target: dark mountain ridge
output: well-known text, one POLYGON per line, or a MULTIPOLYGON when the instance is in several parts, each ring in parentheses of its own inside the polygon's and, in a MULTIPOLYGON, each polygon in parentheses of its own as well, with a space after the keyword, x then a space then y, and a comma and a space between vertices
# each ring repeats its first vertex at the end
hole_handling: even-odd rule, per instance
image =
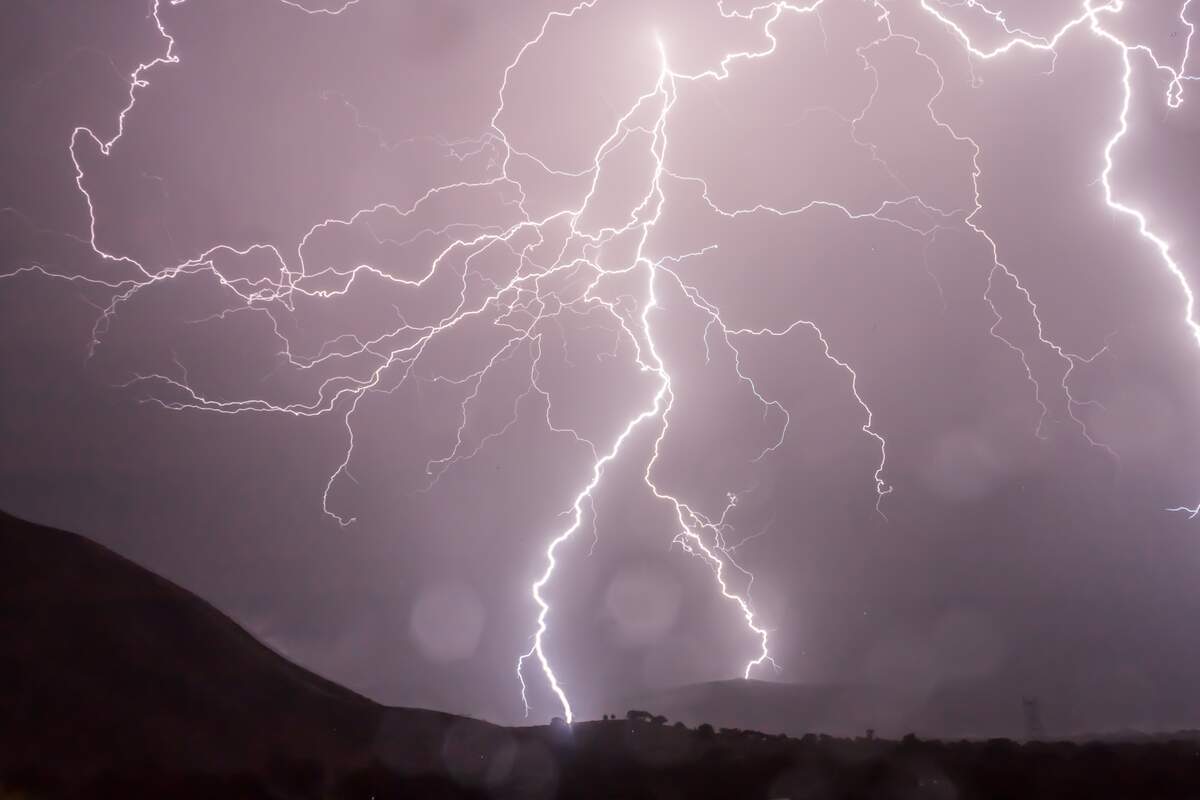
POLYGON ((737 678, 644 691, 615 701, 616 707, 650 708, 671 718, 693 725, 708 722, 719 727, 744 728, 797 737, 816 732, 839 736, 857 736, 872 728, 880 736, 899 738, 911 732, 928 738, 983 739, 1000 736, 1023 737, 1020 690, 966 682, 945 684, 930 692, 909 691, 901 687, 854 683, 803 684, 737 678))
POLYGON ((166 769, 251 770, 273 757, 313 758, 330 765, 362 763, 374 755, 414 766, 438 762, 442 735, 452 726, 488 729, 488 724, 418 709, 388 709, 298 666, 276 653, 207 602, 86 538, 0 514, 0 687, 0 768, 42 761, 50 753, 61 770, 83 772, 129 762, 150 763, 166 769))
MULTIPOLYGON (((1192 736, 1138 743, 954 742, 806 735, 799 739, 752 730, 716 730, 706 724, 693 728, 648 714, 621 719, 509 729, 433 711, 386 708, 292 664, 196 596, 81 537, 0 514, 0 798, 231 800, 421 800, 516 800, 593 799, 748 800, 872 798, 939 800, 1141 797, 1188 800, 1200 797, 1200 751, 1192 736)), ((796 694, 794 687, 744 683, 703 689, 719 698, 758 697, 785 716, 820 707, 821 695, 796 694)), ((695 703, 687 689, 676 700, 695 703)))

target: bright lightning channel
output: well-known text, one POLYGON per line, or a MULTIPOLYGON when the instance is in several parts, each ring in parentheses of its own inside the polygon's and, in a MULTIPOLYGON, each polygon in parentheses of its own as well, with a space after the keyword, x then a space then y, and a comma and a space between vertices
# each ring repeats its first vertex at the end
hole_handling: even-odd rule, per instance
MULTIPOLYGON (((846 373, 849 393, 864 415, 861 430, 879 446, 873 477, 878 512, 893 487, 886 479, 887 440, 874 426, 875 414, 860 391, 858 372, 838 356, 816 322, 802 318, 780 327, 726 324, 719 308, 685 279, 684 263, 717 247, 660 259, 646 256, 646 244, 667 203, 667 185, 695 191, 713 213, 732 218, 760 213, 785 218, 820 208, 843 214, 847 220, 893 225, 927 241, 951 224, 960 211, 939 209, 907 190, 871 145, 858 139, 857 127, 870 111, 879 87, 869 51, 891 39, 905 42, 937 72, 938 88, 925 105, 932 122, 972 150, 973 207, 961 217, 964 225, 988 244, 992 256, 985 297, 995 319, 989 332, 1017 355, 1042 413, 1034 433, 1041 438, 1050 411, 1024 349, 997 331, 1003 318, 992 294, 1001 280, 1014 286, 1032 313, 1039 344, 1053 352, 1065 366, 1060 384, 1069 416, 1087 442, 1116 456, 1106 444, 1095 439, 1076 410, 1092 402, 1075 398, 1069 384, 1074 369, 1105 353, 1105 346, 1088 355, 1068 352, 1047 336, 1034 297, 1000 257, 1000 246, 976 220, 982 211, 980 145, 939 118, 934 108, 946 85, 941 69, 916 36, 893 29, 891 3, 883 0, 814 0, 806 4, 771 2, 738 12, 716 3, 722 17, 761 22, 762 49, 726 53, 714 68, 689 75, 671 69, 663 42, 658 39, 659 69, 653 86, 621 116, 584 170, 560 170, 511 143, 501 123, 509 81, 528 51, 538 46, 555 26, 582 18, 602 0, 583 0, 567 10, 550 12, 505 68, 489 130, 477 139, 434 143, 460 163, 485 154, 496 171, 490 178, 434 186, 405 207, 384 203, 316 223, 297 243, 294 260, 271 244, 218 244, 185 261, 155 270, 98 244, 96 209, 78 153, 83 141, 107 158, 118 144, 152 69, 180 63, 175 39, 162 20, 162 0, 155 0, 149 13, 164 45, 162 54, 136 67, 129 76, 128 98, 107 137, 84 125, 73 129, 68 146, 77 188, 88 211, 88 237, 79 237, 102 262, 129 269, 131 275, 113 280, 58 272, 35 262, 0 277, 30 272, 79 283, 110 294, 93 327, 90 351, 98 347, 120 307, 151 286, 187 275, 208 274, 234 299, 232 305, 212 318, 247 312, 267 316, 287 365, 304 372, 367 358, 371 369, 325 377, 310 398, 282 404, 254 397, 231 401, 209 397, 191 385, 186 368, 175 359, 179 375, 137 374, 127 384, 160 388, 148 399, 166 408, 230 414, 270 412, 305 417, 340 414, 347 433, 347 448, 323 491, 323 509, 343 526, 355 521, 330 509, 329 494, 339 477, 348 476, 355 445, 354 413, 367 392, 393 392, 410 380, 440 382, 464 389, 454 444, 444 456, 427 461, 431 490, 447 469, 472 457, 516 423, 523 403, 541 402, 547 427, 577 443, 592 459, 589 479, 570 504, 569 523, 546 543, 544 568, 529 590, 538 610, 531 648, 517 659, 516 671, 527 716, 530 712, 525 670, 535 662, 568 723, 574 719, 573 707, 545 649, 552 607, 544 594, 559 565, 560 548, 595 514, 594 496, 607 471, 643 426, 656 430, 642 473, 647 490, 675 513, 675 543, 711 568, 720 595, 737 607, 758 647, 741 672, 747 678, 764 663, 777 667, 769 652, 769 632, 756 617, 749 594, 755 576, 736 562, 733 551, 766 529, 731 546, 724 540, 738 496, 731 492, 720 516, 707 515, 655 482, 655 473, 677 398, 671 374, 656 345, 653 321, 663 287, 674 287, 708 318, 703 340, 707 353, 712 332, 734 357, 734 375, 765 409, 782 419, 776 439, 758 455, 764 459, 785 443, 791 416, 781 402, 765 395, 743 367, 739 341, 804 333, 816 338, 826 359, 846 373), (824 32, 819 10, 832 2, 865 3, 877 12, 880 36, 856 52, 877 83, 866 104, 848 124, 853 142, 883 166, 901 191, 872 208, 856 209, 825 200, 786 210, 763 204, 727 209, 714 201, 703 178, 678 174, 667 167, 668 123, 682 83, 729 80, 738 63, 770 57, 780 47, 773 26, 786 15, 811 15, 824 32), (552 395, 540 382, 546 327, 568 314, 607 321, 616 335, 612 356, 625 346, 640 370, 654 377, 658 387, 604 449, 556 419, 552 395), (425 238, 449 238, 419 278, 401 278, 370 264, 309 269, 305 247, 319 232, 369 222, 378 214, 408 219, 438 196, 477 188, 516 192, 517 221, 493 226, 463 223, 419 231, 400 246, 425 238), (460 263, 458 302, 435 322, 411 324, 400 314, 397 326, 368 339, 350 333, 327 341, 312 356, 295 353, 277 314, 294 311, 297 298, 327 299, 348 294, 357 281, 370 278, 394 284, 402 292, 419 290, 460 263), (646 137, 654 166, 643 194, 623 225, 585 231, 581 221, 595 197, 607 156, 637 137, 646 137), (430 343, 480 318, 507 332, 483 367, 465 375, 420 373, 430 343), (529 388, 515 399, 508 422, 468 446, 465 429, 492 369, 520 355, 530 357, 529 388), (517 162, 531 164, 547 175, 591 179, 580 205, 537 217, 527 210, 525 188, 509 169, 517 162), (216 256, 243 256, 267 253, 279 266, 279 279, 228 277, 216 266, 216 256), (617 236, 636 235, 636 251, 624 266, 601 266, 592 255, 617 236), (518 265, 510 279, 498 281, 472 270, 473 262, 497 250, 512 254, 518 265), (641 279, 645 298, 609 298, 600 291, 601 281, 620 274, 641 279), (552 226, 565 224, 569 233, 549 264, 533 258, 552 226), (918 226, 893 213, 906 206, 917 209, 929 223, 918 226), (482 299, 470 299, 472 281, 490 288, 482 299), (635 124, 635 117, 653 111, 653 124, 635 124), (582 289, 562 288, 582 276, 582 289), (582 247, 582 255, 567 256, 572 246, 582 247)), ((1183 103, 1185 83, 1199 79, 1186 71, 1195 29, 1187 17, 1192 0, 1184 0, 1178 17, 1188 32, 1179 64, 1169 65, 1145 45, 1127 43, 1103 24, 1125 8, 1125 0, 1085 1, 1080 12, 1047 37, 1010 26, 1002 12, 967 0, 1008 37, 995 48, 980 48, 938 0, 916 0, 974 60, 988 61, 1020 48, 1057 56, 1056 46, 1073 31, 1085 31, 1117 49, 1123 64, 1123 96, 1115 131, 1104 148, 1099 179, 1107 206, 1130 219, 1180 285, 1185 300, 1184 321, 1200 345, 1194 295, 1166 240, 1154 231, 1145 213, 1117 199, 1111 180, 1117 148, 1128 134, 1135 57, 1169 76, 1165 103, 1175 109, 1183 103)), ((292 0, 280 4, 310 15, 340 16, 361 1, 351 0, 333 8, 312 9, 292 0)), ((354 114, 355 123, 390 148, 382 132, 363 123, 356 107, 338 97, 354 114)), ((1169 509, 1200 515, 1200 506, 1169 509)))

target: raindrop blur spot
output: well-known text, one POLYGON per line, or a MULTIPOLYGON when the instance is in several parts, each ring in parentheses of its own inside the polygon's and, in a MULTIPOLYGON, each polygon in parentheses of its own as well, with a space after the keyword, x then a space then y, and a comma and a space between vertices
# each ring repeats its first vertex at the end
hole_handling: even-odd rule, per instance
POLYGON ((410 621, 411 638, 424 657, 431 661, 441 663, 467 659, 476 652, 485 623, 485 611, 477 593, 468 585, 460 583, 441 583, 424 587, 413 606, 410 621))
POLYGON ((618 643, 627 646, 643 646, 655 642, 668 633, 677 619, 681 600, 681 590, 679 584, 671 574, 655 570, 648 565, 640 564, 623 568, 612 578, 606 591, 604 600, 605 612, 615 625, 615 637, 618 643))

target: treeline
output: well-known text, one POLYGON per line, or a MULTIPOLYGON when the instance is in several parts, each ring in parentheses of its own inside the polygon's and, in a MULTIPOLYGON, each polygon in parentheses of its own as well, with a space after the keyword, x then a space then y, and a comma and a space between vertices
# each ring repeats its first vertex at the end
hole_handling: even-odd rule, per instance
POLYGON ((259 770, 226 775, 162 772, 149 765, 124 765, 72 781, 48 764, 0 774, 0 799, 11 800, 170 798, 215 800, 416 800, 421 798, 499 800, 710 798, 734 800, 877 798, 881 800, 1060 800, 1117 798, 1167 800, 1200 798, 1200 745, 1194 737, 1125 743, 1019 742, 1003 740, 943 742, 907 736, 897 741, 876 738, 872 732, 852 739, 811 734, 798 738, 705 725, 692 729, 648 712, 634 711, 621 718, 607 715, 600 721, 509 730, 506 749, 478 754, 478 770, 472 753, 417 771, 401 771, 375 759, 351 768, 330 768, 315 760, 276 758, 259 770))

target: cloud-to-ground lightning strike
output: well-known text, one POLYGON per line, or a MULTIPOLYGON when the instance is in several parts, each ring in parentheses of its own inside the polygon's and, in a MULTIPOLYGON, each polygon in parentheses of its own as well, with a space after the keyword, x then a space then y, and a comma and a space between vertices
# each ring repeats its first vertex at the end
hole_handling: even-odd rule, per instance
MULTIPOLYGON (((512 428, 527 404, 541 403, 547 429, 570 439, 590 457, 589 477, 567 509, 568 522, 546 544, 544 567, 529 589, 538 612, 530 648, 518 658, 515 671, 528 715, 526 668, 535 662, 568 722, 575 718, 564 680, 556 674, 546 648, 552 607, 544 592, 556 575, 562 546, 595 516, 595 490, 644 427, 653 431, 641 474, 645 487, 674 513, 673 542, 711 568, 720 595, 736 606, 757 646, 742 675, 770 663, 769 631, 755 614, 750 592, 755 577, 735 560, 735 550, 765 530, 731 545, 726 541, 738 495, 729 491, 718 514, 663 488, 656 476, 675 407, 677 385, 655 335, 662 291, 677 292, 708 320, 702 336, 706 354, 715 343, 733 356, 733 376, 780 425, 760 460, 784 444, 792 417, 781 401, 767 396, 743 366, 743 343, 762 337, 814 336, 825 358, 846 374, 848 395, 862 412, 861 430, 879 446, 873 479, 878 514, 893 486, 886 477, 888 450, 854 368, 840 357, 816 322, 802 318, 781 326, 729 322, 687 277, 688 259, 712 252, 716 244, 693 253, 651 256, 646 246, 674 191, 689 195, 725 219, 764 214, 786 219, 817 209, 833 210, 852 223, 892 225, 927 242, 940 231, 961 226, 985 242, 991 254, 985 299, 994 317, 989 332, 1017 355, 1042 413, 1034 433, 1039 437, 1051 411, 1025 349, 998 331, 1004 316, 993 297, 1002 281, 1015 288, 1032 314, 1037 342, 1060 359, 1066 412, 1088 443, 1115 454, 1092 436, 1069 384, 1074 370, 1106 351, 1082 355, 1064 349, 1047 335, 1035 299, 1001 257, 1002 246, 977 221, 983 207, 980 145, 939 118, 934 109, 946 85, 942 70, 917 37, 893 28, 892 9, 907 4, 931 16, 974 62, 992 60, 1018 48, 1047 53, 1054 60, 1058 43, 1078 30, 1116 48, 1123 62, 1123 94, 1114 132, 1104 146, 1098 180, 1107 206, 1129 218, 1177 280, 1185 298, 1184 321, 1200 345, 1193 292, 1167 244, 1143 212, 1119 200, 1112 181, 1117 149, 1128 133, 1136 59, 1169 77, 1165 100, 1172 109, 1183 102, 1186 83, 1199 79, 1187 72, 1195 26, 1188 18, 1192 0, 1183 0, 1178 16, 1188 33, 1180 62, 1170 65, 1146 45, 1127 43, 1105 24, 1124 10, 1125 0, 1084 0, 1079 12, 1048 37, 1010 26, 1003 13, 971 0, 811 0, 807 3, 769 2, 741 11, 716 3, 722 18, 757 23, 761 47, 723 54, 714 67, 691 74, 676 71, 660 39, 658 75, 646 76, 647 90, 624 111, 583 170, 560 169, 512 144, 502 122, 510 83, 528 53, 570 24, 587 25, 586 17, 603 0, 583 0, 570 8, 550 12, 499 75, 498 100, 487 131, 475 140, 433 142, 458 163, 485 156, 489 164, 486 178, 433 186, 406 207, 383 203, 313 224, 289 254, 268 243, 219 243, 182 262, 156 268, 105 248, 98 242, 97 211, 78 152, 88 141, 101 157, 110 156, 121 140, 152 70, 181 63, 158 0, 149 13, 163 44, 162 54, 137 66, 129 76, 128 98, 108 136, 76 126, 67 147, 89 223, 86 236, 73 236, 103 262, 128 273, 114 278, 60 272, 36 263, 20 264, 4 276, 33 272, 82 284, 108 295, 93 328, 90 350, 96 350, 121 306, 154 285, 186 275, 208 274, 233 300, 216 318, 249 311, 268 318, 286 364, 301 372, 347 366, 322 380, 311 397, 284 404, 253 396, 234 400, 213 398, 191 384, 186 368, 175 359, 177 374, 135 374, 125 385, 150 387, 150 400, 170 409, 234 414, 256 412, 304 416, 339 415, 347 433, 346 451, 326 483, 322 507, 343 526, 355 520, 331 509, 329 495, 339 478, 348 474, 355 447, 355 413, 367 392, 393 392, 409 381, 433 381, 462 389, 457 430, 449 451, 426 462, 430 490, 445 472, 512 428), (681 84, 732 80, 741 63, 770 57, 781 47, 774 26, 787 15, 807 16, 823 29, 821 8, 838 2, 872 7, 879 35, 856 52, 876 87, 856 118, 845 119, 853 144, 868 151, 893 180, 895 195, 863 209, 820 199, 792 209, 763 204, 727 209, 712 199, 705 178, 681 174, 669 166, 668 131, 681 84), (858 131, 880 88, 870 51, 888 40, 903 42, 934 68, 939 85, 924 107, 934 124, 972 151, 973 208, 942 210, 909 190, 858 131), (611 357, 626 351, 639 371, 657 384, 609 443, 597 443, 557 418, 553 393, 540 381, 548 329, 569 315, 611 326, 615 341, 611 357), (412 219, 434 198, 476 189, 516 195, 501 204, 516 217, 490 226, 465 222, 420 230, 400 246, 422 239, 448 240, 415 277, 399 277, 372 263, 343 268, 308 264, 309 242, 320 233, 385 217, 412 219), (411 323, 400 314, 397 326, 369 337, 349 333, 330 339, 309 356, 295 351, 279 319, 301 298, 326 299, 347 294, 358 280, 382 280, 402 291, 419 291, 449 271, 456 277, 457 299, 450 310, 433 321, 411 323), (643 143, 653 165, 623 223, 591 230, 585 224, 609 158, 620 148, 643 143), (462 375, 422 372, 432 343, 476 321, 489 321, 504 334, 481 368, 462 375), (529 387, 515 398, 505 424, 468 445, 465 435, 473 409, 497 365, 528 358, 529 387), (549 176, 587 181, 587 190, 577 205, 538 215, 531 212, 517 164, 549 176), (217 256, 269 255, 278 268, 278 278, 227 276, 217 265, 217 256), (956 7, 977 8, 1006 38, 997 47, 981 48, 953 17, 956 7), (499 280, 473 269, 473 263, 502 252, 516 260, 511 276, 499 280), (634 237, 637 246, 624 264, 600 263, 603 247, 623 237, 634 237), (604 288, 616 277, 639 282, 641 295, 611 296, 604 288), (916 212, 925 222, 916 225, 903 209, 916 212)), ((292 0, 278 1, 301 13, 334 16, 351 12, 358 0, 316 10, 292 0)), ((393 149, 381 130, 365 125, 348 99, 325 92, 354 112, 354 123, 393 149)), ((1200 506, 1170 509, 1200 516, 1200 506)))

